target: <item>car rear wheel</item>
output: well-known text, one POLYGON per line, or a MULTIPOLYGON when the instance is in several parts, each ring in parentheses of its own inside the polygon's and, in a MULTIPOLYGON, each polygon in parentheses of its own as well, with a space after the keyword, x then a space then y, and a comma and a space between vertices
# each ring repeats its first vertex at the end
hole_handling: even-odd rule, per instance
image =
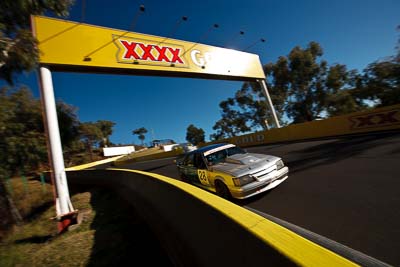
POLYGON ((230 191, 229 190, 227 186, 222 182, 218 180, 215 182, 216 194, 219 196, 226 199, 230 199, 231 197, 230 191))

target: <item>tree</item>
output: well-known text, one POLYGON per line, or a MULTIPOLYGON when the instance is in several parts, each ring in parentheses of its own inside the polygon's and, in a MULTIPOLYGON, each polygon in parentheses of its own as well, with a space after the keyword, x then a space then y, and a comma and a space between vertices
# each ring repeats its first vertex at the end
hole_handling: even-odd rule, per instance
POLYGON ((356 70, 347 71, 346 65, 336 64, 329 68, 326 78, 325 83, 325 95, 321 104, 322 106, 329 116, 336 116, 350 113, 361 110, 367 108, 362 98, 357 97, 356 90, 357 86, 359 86, 359 82, 360 76, 356 70))
POLYGON ((23 0, 2 0, 0 3, 0 78, 12 84, 13 76, 24 71, 32 71, 37 65, 39 52, 36 46, 37 41, 32 35, 30 31, 30 15, 40 15, 52 13, 58 16, 67 16, 69 9, 74 0, 45 0, 41 1, 23 0))
POLYGON ((241 111, 236 110, 230 107, 236 103, 234 99, 230 98, 229 99, 220 103, 220 106, 222 110, 221 114, 222 118, 218 121, 217 121, 213 127, 213 130, 217 130, 216 134, 209 136, 213 140, 218 140, 224 138, 232 137, 237 135, 238 133, 243 132, 249 131, 250 129, 247 122, 248 118, 248 114, 241 113, 241 111))
MULTIPOLYGON (((363 100, 370 100, 378 104, 376 106, 386 106, 400 103, 400 37, 399 37, 396 48, 397 50, 397 54, 393 56, 385 58, 386 59, 376 61, 370 64, 364 69, 363 74, 358 77, 358 83, 354 91, 354 95, 363 100)), ((400 32, 400 24, 396 29, 400 32)))
POLYGON ((365 98, 373 101, 377 101, 379 106, 385 106, 392 105, 400 103, 400 61, 394 57, 383 61, 378 61, 370 64, 364 71, 364 85, 363 89, 365 98))
POLYGON ((133 136, 134 135, 137 135, 140 140, 141 140, 142 144, 143 145, 144 145, 145 135, 148 131, 143 127, 136 129, 132 131, 133 136))
POLYGON ((294 123, 309 121, 311 121, 317 118, 323 110, 323 104, 325 93, 323 80, 327 70, 327 62, 323 60, 320 62, 316 61, 323 53, 322 49, 318 43, 311 42, 305 50, 297 46, 289 54, 288 58, 289 62, 288 69, 290 79, 289 82, 290 87, 286 110, 289 117, 292 118, 294 123))
POLYGON ((204 143, 205 141, 205 133, 203 129, 195 127, 193 124, 190 124, 187 128, 186 139, 188 142, 194 145, 198 145, 200 143, 204 143))
POLYGON ((56 106, 57 110, 57 114, 59 125, 60 135, 62 143, 64 149, 70 148, 74 142, 78 141, 80 136, 79 129, 80 122, 76 114, 77 108, 60 101, 57 101, 56 106))
MULTIPOLYGON (((14 174, 21 170, 28 172, 35 171, 42 165, 46 165, 48 161, 47 156, 46 138, 44 130, 41 104, 39 100, 34 98, 29 88, 23 87, 13 90, 7 87, 5 87, 0 90, 0 163, 0 175, 9 176, 14 174)), ((61 140, 67 155, 66 160, 68 160, 68 156, 79 141, 79 134, 78 130, 79 122, 76 115, 76 108, 73 107, 63 102, 57 101, 57 111, 59 123, 61 140)))
POLYGON ((101 142, 103 138, 103 135, 100 129, 96 123, 90 122, 86 122, 80 124, 79 128, 81 136, 85 143, 89 152, 91 161, 93 161, 94 160, 93 155, 93 147, 101 142))
MULTIPOLYGON (((354 89, 360 85, 360 77, 355 70, 347 71, 346 66, 337 64, 331 66, 324 60, 320 59, 323 54, 321 46, 315 42, 310 42, 305 49, 298 46, 292 49, 288 56, 282 56, 274 63, 264 64, 264 69, 267 79, 267 85, 276 111, 281 124, 288 122, 296 123, 315 120, 323 114, 332 115, 338 115, 359 110, 364 108, 363 101, 354 89)), ((212 128, 217 131, 211 138, 225 138, 260 129, 270 129, 267 120, 271 121, 271 111, 267 108, 266 100, 259 83, 247 82, 236 93, 234 98, 230 98, 220 103, 222 117, 212 128)))
POLYGON ((13 92, 8 88, 3 88, 0 92, 0 151, 1 171, 3 175, 12 175, 18 171, 29 171, 38 168, 39 164, 47 160, 46 142, 42 120, 40 104, 38 100, 34 99, 30 91, 26 87, 13 92))
POLYGON ((96 123, 97 127, 99 128, 102 133, 103 139, 101 144, 102 146, 106 146, 110 145, 110 142, 109 137, 112 135, 113 131, 113 125, 114 127, 116 123, 106 120, 98 120, 96 123))
POLYGON ((272 68, 272 75, 281 79, 273 79, 272 88, 272 92, 276 87, 278 90, 285 90, 287 94, 281 94, 284 98, 284 109, 287 116, 294 123, 312 121, 326 113, 328 116, 333 115, 339 115, 350 112, 353 112, 363 108, 355 99, 349 88, 353 90, 357 76, 354 70, 348 71, 345 65, 337 64, 329 66, 327 61, 321 59, 323 52, 322 46, 315 42, 310 42, 306 48, 296 47, 292 49, 287 58, 281 57, 278 61, 272 68))

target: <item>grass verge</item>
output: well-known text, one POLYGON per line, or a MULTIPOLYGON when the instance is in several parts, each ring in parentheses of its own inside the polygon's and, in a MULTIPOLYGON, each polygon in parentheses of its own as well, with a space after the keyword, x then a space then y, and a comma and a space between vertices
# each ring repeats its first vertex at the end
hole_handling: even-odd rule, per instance
POLYGON ((131 207, 112 191, 100 188, 92 188, 83 192, 75 193, 71 198, 74 208, 78 209, 83 215, 83 222, 77 227, 61 235, 57 235, 56 222, 50 219, 56 213, 53 206, 38 211, 20 226, 16 226, 0 244, 0 266, 108 266, 142 265, 151 266, 171 266, 169 259, 160 246, 157 239, 148 227, 137 215, 131 207))

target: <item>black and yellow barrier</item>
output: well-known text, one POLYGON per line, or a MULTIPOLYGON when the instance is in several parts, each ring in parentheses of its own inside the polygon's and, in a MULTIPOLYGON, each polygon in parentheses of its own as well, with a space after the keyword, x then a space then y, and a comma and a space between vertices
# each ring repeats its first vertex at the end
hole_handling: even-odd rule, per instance
POLYGON ((359 265, 265 218, 205 191, 185 183, 161 175, 129 170, 110 169, 108 170, 76 171, 67 172, 69 183, 73 184, 105 186, 118 192, 130 203, 149 225, 155 233, 174 264, 178 266, 258 266, 262 265, 277 266, 289 266, 293 265, 312 266, 357 266, 359 265))
POLYGON ((350 135, 375 132, 400 130, 400 104, 392 106, 374 109, 369 111, 359 112, 349 114, 316 121, 294 124, 281 128, 253 133, 218 141, 219 142, 227 142, 236 144, 243 147, 292 141, 297 141, 314 139, 350 135))

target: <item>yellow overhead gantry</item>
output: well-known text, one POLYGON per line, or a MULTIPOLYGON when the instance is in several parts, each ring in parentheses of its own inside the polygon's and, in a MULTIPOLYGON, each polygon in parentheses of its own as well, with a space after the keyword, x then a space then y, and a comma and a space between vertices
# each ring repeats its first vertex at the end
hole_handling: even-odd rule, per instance
POLYGON ((37 39, 40 52, 40 69, 41 93, 48 137, 53 174, 53 179, 56 189, 56 204, 57 216, 60 221, 60 231, 66 228, 76 213, 70 201, 56 111, 51 71, 61 71, 95 73, 164 76, 215 79, 252 81, 259 82, 264 91, 276 125, 280 128, 265 82, 265 75, 258 55, 239 51, 168 38, 96 26, 75 22, 39 16, 31 16, 33 34, 37 39))

